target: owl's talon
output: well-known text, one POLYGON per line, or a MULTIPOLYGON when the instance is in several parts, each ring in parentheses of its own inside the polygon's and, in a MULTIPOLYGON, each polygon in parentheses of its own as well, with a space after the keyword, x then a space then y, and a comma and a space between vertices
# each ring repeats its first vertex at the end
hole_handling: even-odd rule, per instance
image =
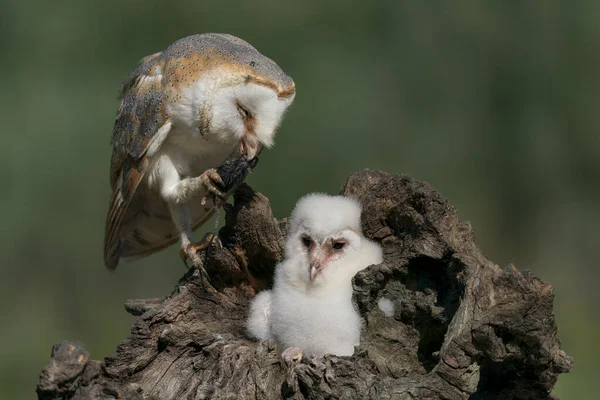
POLYGON ((223 200, 224 200, 225 196, 220 189, 224 187, 224 183, 220 175, 216 170, 211 168, 205 171, 200 177, 200 178, 208 193, 208 196, 205 196, 202 201, 202 204, 205 204, 207 199, 211 195, 213 195, 223 200))
POLYGON ((202 260, 198 255, 198 253, 204 251, 209 248, 215 241, 217 245, 222 248, 222 244, 220 240, 216 234, 209 232, 204 237, 200 242, 194 243, 188 243, 181 246, 180 251, 180 256, 187 268, 188 264, 187 261, 189 260, 192 264, 192 268, 197 268, 202 274, 208 278, 208 275, 203 266, 202 260))
POLYGON ((196 267, 197 268, 202 266, 202 262, 200 258, 197 254, 198 249, 191 243, 182 246, 180 249, 180 257, 187 269, 196 267), (187 264, 189 260, 192 264, 191 267, 187 264))
POLYGON ((219 248, 219 249, 223 249, 223 244, 219 237, 216 234, 212 233, 210 234, 214 236, 212 240, 212 244, 213 244, 219 248))
POLYGON ((206 286, 206 283, 211 284, 211 281, 209 276, 207 272, 203 266, 201 265, 195 268, 197 269, 195 270, 199 271, 201 279, 203 286, 207 287, 206 286))
POLYGON ((197 252, 201 250, 202 241, 198 244, 190 243, 186 245, 181 247, 180 252, 180 256, 186 268, 190 269, 194 269, 200 273, 202 283, 205 287, 207 281, 210 285, 210 278, 203 264, 202 259, 198 256, 197 252), (188 266, 188 260, 191 261, 191 266, 188 266))
POLYGON ((288 368, 289 368, 300 363, 303 357, 302 349, 298 347, 288 347, 282 352, 281 357, 282 363, 288 368))

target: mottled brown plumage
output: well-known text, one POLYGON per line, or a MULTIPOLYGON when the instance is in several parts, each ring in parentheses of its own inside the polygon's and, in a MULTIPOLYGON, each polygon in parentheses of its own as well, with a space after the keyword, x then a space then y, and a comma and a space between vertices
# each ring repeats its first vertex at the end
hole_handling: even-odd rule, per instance
POLYGON ((231 35, 217 34, 204 34, 187 37, 177 41, 164 51, 143 58, 136 69, 127 77, 120 87, 121 101, 116 118, 112 138, 113 151, 110 170, 110 183, 113 191, 106 223, 104 255, 106 265, 113 270, 122 257, 132 258, 143 257, 182 239, 182 249, 191 259, 196 254, 189 249, 191 231, 204 223, 215 209, 213 201, 201 202, 202 198, 215 190, 207 181, 220 179, 213 169, 238 153, 249 164, 262 147, 271 145, 273 135, 283 113, 295 95, 294 82, 271 60, 244 41, 231 35))

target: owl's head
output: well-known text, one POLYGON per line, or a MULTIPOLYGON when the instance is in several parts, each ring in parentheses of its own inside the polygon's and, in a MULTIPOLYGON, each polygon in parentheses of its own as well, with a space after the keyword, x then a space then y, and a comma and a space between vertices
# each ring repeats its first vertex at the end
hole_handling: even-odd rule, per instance
POLYGON ((250 159, 255 156, 260 147, 264 146, 268 148, 273 145, 275 133, 286 110, 293 100, 294 94, 283 97, 279 96, 277 88, 264 85, 255 79, 247 78, 247 81, 241 82, 235 85, 222 88, 215 92, 212 103, 212 117, 209 130, 228 142, 231 138, 240 144, 239 151, 250 159))
POLYGON ((381 261, 381 250, 379 246, 363 236, 361 226, 361 206, 356 200, 342 196, 331 196, 323 194, 309 194, 298 201, 290 219, 286 247, 286 258, 296 261, 288 264, 292 271, 287 271, 294 281, 304 282, 310 285, 320 286, 333 283, 347 284, 357 271, 371 265, 381 261))
POLYGON ((238 143, 240 151, 252 159, 261 146, 268 147, 272 146, 276 130, 279 125, 284 113, 295 97, 295 85, 293 80, 283 72, 276 63, 259 52, 247 42, 228 34, 201 34, 182 39, 171 46, 166 53, 180 54, 188 50, 193 51, 195 55, 190 60, 200 59, 182 70, 195 69, 199 77, 188 89, 185 95, 198 121, 200 131, 207 139, 216 138, 219 142, 238 143))

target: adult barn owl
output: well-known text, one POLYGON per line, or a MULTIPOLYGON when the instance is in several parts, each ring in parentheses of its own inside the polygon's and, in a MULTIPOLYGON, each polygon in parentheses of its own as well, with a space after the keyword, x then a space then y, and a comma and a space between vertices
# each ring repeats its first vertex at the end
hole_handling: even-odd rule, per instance
POLYGON ((361 228, 361 207, 355 200, 346 197, 311 194, 299 200, 290 219, 285 249, 285 259, 276 266, 273 290, 259 293, 252 302, 246 328, 250 336, 259 340, 274 339, 286 349, 281 355, 286 363, 299 359, 302 353, 320 356, 328 353, 344 356, 352 355, 360 337, 360 319, 352 304, 352 279, 355 274, 368 266, 382 262, 382 250, 380 245, 364 237, 361 228))
POLYGON ((110 172, 110 183, 113 190, 106 222, 104 256, 107 267, 114 270, 121 258, 143 257, 181 240, 181 256, 199 266, 198 250, 204 247, 203 243, 192 243, 192 231, 204 223, 222 200, 222 179, 214 168, 236 156, 251 165, 262 148, 272 146, 275 132, 287 107, 292 103, 295 95, 295 83, 272 61, 246 42, 231 35, 211 33, 191 36, 178 40, 165 50, 142 59, 137 67, 120 86, 121 102, 116 117, 112 138, 113 151, 110 172))

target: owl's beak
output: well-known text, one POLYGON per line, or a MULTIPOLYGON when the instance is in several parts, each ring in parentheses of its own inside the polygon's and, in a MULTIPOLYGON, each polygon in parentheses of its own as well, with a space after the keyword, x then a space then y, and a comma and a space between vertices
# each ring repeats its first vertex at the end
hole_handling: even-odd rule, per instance
POLYGON ((253 136, 247 135, 240 141, 240 146, 239 150, 240 154, 245 156, 247 161, 254 159, 257 155, 259 148, 258 144, 253 136))

